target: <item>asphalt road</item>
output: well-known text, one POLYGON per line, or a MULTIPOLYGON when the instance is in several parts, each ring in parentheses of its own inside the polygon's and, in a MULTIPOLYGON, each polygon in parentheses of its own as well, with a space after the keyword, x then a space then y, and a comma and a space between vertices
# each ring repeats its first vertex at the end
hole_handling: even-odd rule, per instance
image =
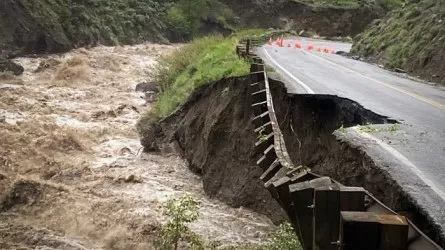
MULTIPOLYGON (((285 40, 282 47, 266 45, 258 49, 257 53, 280 74, 290 93, 329 94, 336 95, 354 100, 373 112, 395 119, 401 123, 400 128, 392 133, 385 132, 367 133, 362 132, 358 127, 348 129, 348 139, 366 149, 368 153, 381 163, 392 176, 429 214, 439 227, 445 232, 445 89, 428 84, 410 80, 395 73, 387 71, 377 66, 354 60, 339 55, 317 52, 317 48, 339 51, 349 51, 352 44, 303 38, 291 38, 285 40), (296 41, 302 45, 301 49, 293 48, 296 41), (310 51, 306 49, 308 45, 313 45, 315 49, 310 51), (287 44, 292 44, 291 48, 287 48, 287 44)), ((390 125, 381 125, 382 131, 390 125)))

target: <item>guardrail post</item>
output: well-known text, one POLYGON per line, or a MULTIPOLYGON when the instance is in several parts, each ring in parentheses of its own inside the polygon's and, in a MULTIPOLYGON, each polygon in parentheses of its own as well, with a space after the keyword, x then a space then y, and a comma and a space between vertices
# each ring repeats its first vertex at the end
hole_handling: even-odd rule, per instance
POLYGON ((337 184, 329 184, 331 185, 316 188, 314 198, 314 227, 313 234, 314 244, 314 249, 331 250, 338 250, 339 246, 339 235, 340 213, 340 190, 337 184))
POLYGON ((322 186, 326 186, 331 184, 331 180, 327 177, 323 177, 309 181, 293 184, 289 186, 289 190, 291 195, 293 206, 295 209, 296 220, 297 220, 299 224, 299 228, 301 235, 301 244, 305 250, 312 250, 313 242, 313 219, 314 197, 314 188, 322 186))
POLYGON ((366 193, 364 188, 360 187, 340 187, 340 207, 341 211, 365 211, 365 195, 366 193))
POLYGON ((354 250, 358 249, 363 250, 405 250, 407 246, 409 226, 405 217, 396 215, 379 215, 368 212, 341 212, 340 235, 341 233, 341 250, 354 250))
POLYGON ((251 44, 250 39, 247 39, 246 44, 246 53, 248 57, 250 53, 250 42, 251 44))
POLYGON ((380 225, 380 234, 381 232, 379 250, 385 250, 389 249, 394 250, 404 250, 407 248, 408 238, 408 233, 409 227, 406 219, 404 216, 394 215, 377 215, 380 225))

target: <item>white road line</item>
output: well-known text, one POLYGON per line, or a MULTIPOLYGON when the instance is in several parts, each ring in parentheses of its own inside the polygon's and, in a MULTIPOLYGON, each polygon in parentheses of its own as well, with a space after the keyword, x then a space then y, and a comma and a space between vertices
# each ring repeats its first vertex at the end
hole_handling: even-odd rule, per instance
POLYGON ((305 91, 309 94, 315 94, 315 92, 300 80, 280 65, 272 58, 265 48, 263 48, 264 51, 266 56, 267 56, 270 61, 274 64, 295 81, 302 87, 303 87, 305 91))
MULTIPOLYGON (((415 165, 399 152, 395 149, 387 144, 383 141, 369 134, 360 132, 357 127, 352 128, 360 135, 375 142, 381 147, 405 165, 409 167, 412 171, 415 174, 427 185, 442 199, 445 200, 445 193, 441 189, 436 186, 434 182, 430 179, 415 165)), ((273 63, 285 73, 299 84, 305 89, 307 93, 312 94, 316 93, 311 89, 304 83, 284 68, 277 62, 272 58, 265 48, 263 48, 265 54, 272 63, 273 63)))
POLYGON ((360 132, 358 127, 354 127, 351 129, 354 129, 359 135, 375 142, 381 147, 388 152, 405 165, 409 167, 414 174, 415 174, 427 185, 441 198, 445 201, 445 192, 444 192, 439 188, 435 185, 434 181, 430 179, 415 165, 399 152, 395 149, 387 144, 383 141, 367 133, 360 132))

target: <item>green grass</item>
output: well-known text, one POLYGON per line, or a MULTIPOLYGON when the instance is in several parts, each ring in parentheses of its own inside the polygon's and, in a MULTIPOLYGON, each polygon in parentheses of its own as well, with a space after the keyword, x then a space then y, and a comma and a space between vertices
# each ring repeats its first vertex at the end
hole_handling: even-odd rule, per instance
POLYGON ((90 44, 94 42, 99 42, 105 44, 134 43, 149 39, 152 40, 161 40, 163 31, 167 28, 164 19, 165 12, 172 1, 164 1, 156 0, 152 1, 138 0, 102 0, 80 1, 58 0, 20 0, 23 5, 39 24, 47 29, 57 30, 61 40, 65 37, 74 43, 79 45, 90 44))
POLYGON ((171 113, 177 106, 184 102, 193 90, 202 85, 225 77, 246 75, 249 71, 249 63, 236 55, 234 49, 238 40, 237 36, 233 36, 226 38, 218 36, 214 36, 197 39, 188 44, 171 54, 164 57, 159 60, 159 64, 156 70, 156 82, 161 91, 158 100, 155 104, 153 114, 157 117, 165 117, 171 113))
POLYGON ((328 7, 349 8, 355 8, 359 6, 358 1, 359 0, 299 0, 296 2, 301 2, 315 6, 320 7, 328 7))
MULTIPOLYGON (((377 59, 387 67, 392 69, 397 68, 404 68, 408 71, 422 69, 428 64, 432 56, 442 50, 445 37, 445 31, 444 27, 445 17, 445 2, 440 0, 426 0, 408 4, 405 7, 396 9, 391 12, 382 20, 377 22, 363 33, 356 37, 351 53, 375 59, 377 59)), ((394 5, 393 1, 387 1, 390 6, 394 5)))
MULTIPOLYGON (((314 6, 320 7, 341 8, 357 8, 364 4, 372 4, 373 2, 374 1, 348 0, 295 0, 293 1, 301 2, 314 6)), ((377 4, 381 6, 385 11, 389 11, 395 8, 400 7, 403 2, 403 0, 377 0, 377 4)))
POLYGON ((387 132, 393 134, 397 132, 401 129, 399 124, 396 123, 383 128, 379 127, 372 127, 369 125, 362 125, 358 126, 359 131, 363 133, 374 133, 387 132))

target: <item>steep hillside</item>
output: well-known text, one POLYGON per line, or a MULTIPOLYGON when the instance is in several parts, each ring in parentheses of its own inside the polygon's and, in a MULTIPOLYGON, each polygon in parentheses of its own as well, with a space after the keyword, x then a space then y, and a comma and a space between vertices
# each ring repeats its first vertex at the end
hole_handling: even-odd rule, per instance
POLYGON ((445 85, 445 66, 444 62, 445 58, 445 2, 441 0, 428 0, 422 1, 416 0, 412 0, 403 7, 390 12, 383 20, 377 21, 362 34, 356 37, 352 52, 359 55, 364 56, 373 61, 381 63, 390 68, 402 68, 414 75, 445 85))
POLYGON ((294 30, 298 32, 302 30, 313 32, 323 36, 333 37, 338 36, 353 36, 363 31, 367 25, 375 19, 384 15, 384 9, 377 2, 369 0, 362 1, 352 0, 335 0, 330 1, 310 0, 276 0, 272 1, 264 0, 248 0, 244 1, 234 0, 221 0, 226 4, 231 7, 239 18, 239 24, 242 26, 268 28, 284 28, 294 30))
POLYGON ((0 55, 9 54, 10 56, 43 52, 59 52, 68 50, 76 46, 82 46, 100 43, 108 45, 122 43, 130 44, 144 40, 162 40, 161 31, 165 29, 165 25, 161 20, 170 1, 116 0, 112 1, 104 0, 96 0, 92 1, 82 0, 2 0, 0 4, 0 55))
POLYGON ((137 43, 143 41, 187 41, 199 36, 214 33, 228 35, 234 30, 253 27, 266 28, 284 28, 299 31, 304 30, 326 36, 341 36, 354 35, 363 31, 364 27, 374 19, 383 16, 384 10, 373 0, 360 1, 354 0, 329 1, 309 0, 296 1, 292 0, 261 1, 217 0, 116 0, 112 1, 104 0, 5 0, 0 2, 0 57, 12 57, 34 53, 55 53, 69 50, 76 47, 100 44, 109 45, 137 43))

